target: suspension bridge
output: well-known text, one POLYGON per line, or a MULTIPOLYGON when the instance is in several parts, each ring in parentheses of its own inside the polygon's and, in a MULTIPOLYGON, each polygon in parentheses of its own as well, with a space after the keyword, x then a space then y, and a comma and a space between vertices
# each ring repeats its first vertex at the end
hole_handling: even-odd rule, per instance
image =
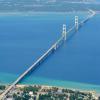
POLYGON ((87 15, 87 18, 80 22, 79 23, 78 16, 75 16, 75 25, 72 27, 67 31, 66 28, 66 24, 63 24, 63 29, 61 37, 45 52, 41 57, 36 60, 36 62, 35 62, 24 72, 8 87, 2 94, 0 98, 0 100, 4 100, 4 97, 5 99, 7 95, 15 86, 17 84, 31 71, 35 68, 37 68, 40 64, 41 62, 45 60, 48 56, 56 51, 60 46, 63 42, 64 41, 66 41, 67 37, 67 36, 71 31, 72 33, 72 30, 78 31, 81 25, 82 26, 84 24, 97 13, 93 12, 95 11, 89 10, 89 14, 90 13, 88 17, 87 15))

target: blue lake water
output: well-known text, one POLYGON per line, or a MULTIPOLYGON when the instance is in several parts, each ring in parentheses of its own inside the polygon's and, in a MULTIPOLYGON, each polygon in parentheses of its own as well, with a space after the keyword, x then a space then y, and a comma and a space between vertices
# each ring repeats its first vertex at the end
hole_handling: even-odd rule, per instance
MULTIPOLYGON (((3 83, 7 84, 11 83, 34 62, 38 58, 61 36, 62 28, 62 24, 65 23, 67 24, 67 29, 69 29, 74 23, 74 19, 75 13, 71 14, 48 14, 44 13, 46 14, 36 14, 29 16, 20 15, 20 16, 15 15, 9 16, 0 16, 0 81, 1 85, 3 83)), ((27 84, 47 84, 52 85, 65 86, 71 88, 76 88, 89 89, 96 90, 100 90, 99 84, 100 85, 99 71, 100 61, 99 62, 100 56, 100 45, 99 47, 100 39, 100 25, 99 27, 100 19, 100 15, 96 15, 95 17, 90 20, 76 33, 70 37, 68 39, 55 53, 50 56, 35 70, 22 81, 22 83, 27 84)), ((84 19, 87 15, 86 13, 77 13, 78 16, 80 21, 84 19)))

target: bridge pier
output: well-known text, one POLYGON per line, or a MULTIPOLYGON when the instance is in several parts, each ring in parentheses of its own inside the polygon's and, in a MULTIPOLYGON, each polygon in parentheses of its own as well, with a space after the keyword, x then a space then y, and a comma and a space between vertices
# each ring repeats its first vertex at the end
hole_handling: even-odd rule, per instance
POLYGON ((63 24, 63 27, 62 38, 63 36, 65 41, 66 39, 66 34, 67 36, 66 28, 66 24, 63 24))
POLYGON ((56 50, 57 49, 57 45, 55 43, 54 50, 56 50))
POLYGON ((76 31, 77 31, 79 27, 78 16, 75 16, 75 25, 76 31))

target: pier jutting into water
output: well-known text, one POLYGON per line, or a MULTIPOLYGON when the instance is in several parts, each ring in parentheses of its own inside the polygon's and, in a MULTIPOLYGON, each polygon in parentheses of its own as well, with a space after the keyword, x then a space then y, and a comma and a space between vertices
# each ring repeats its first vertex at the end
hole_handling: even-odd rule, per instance
POLYGON ((79 23, 78 18, 78 16, 75 16, 75 25, 67 31, 66 29, 66 25, 64 23, 63 25, 63 29, 61 37, 45 52, 41 57, 37 59, 37 61, 33 63, 30 67, 17 78, 7 89, 6 91, 5 89, 5 91, 1 96, 0 100, 4 100, 5 97, 6 99, 6 95, 13 89, 15 85, 21 81, 27 74, 35 68, 39 66, 41 62, 45 60, 50 54, 54 53, 54 50, 55 52, 58 48, 59 46, 60 48, 60 44, 61 45, 63 41, 67 40, 67 35, 71 32, 73 31, 71 30, 75 30, 75 31, 79 29, 80 27, 81 26, 91 18, 95 15, 95 12, 91 10, 88 11, 91 13, 85 20, 84 20, 79 23))

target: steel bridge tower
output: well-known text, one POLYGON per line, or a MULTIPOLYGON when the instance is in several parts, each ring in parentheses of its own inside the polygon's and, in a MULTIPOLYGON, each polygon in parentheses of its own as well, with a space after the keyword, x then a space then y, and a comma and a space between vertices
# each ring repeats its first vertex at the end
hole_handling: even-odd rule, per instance
POLYGON ((66 29, 66 24, 63 24, 63 27, 62 38, 63 36, 65 41, 66 39, 67 32, 66 29))
POLYGON ((76 17, 75 15, 75 27, 77 31, 79 27, 79 21, 77 20, 79 20, 77 15, 76 17))

